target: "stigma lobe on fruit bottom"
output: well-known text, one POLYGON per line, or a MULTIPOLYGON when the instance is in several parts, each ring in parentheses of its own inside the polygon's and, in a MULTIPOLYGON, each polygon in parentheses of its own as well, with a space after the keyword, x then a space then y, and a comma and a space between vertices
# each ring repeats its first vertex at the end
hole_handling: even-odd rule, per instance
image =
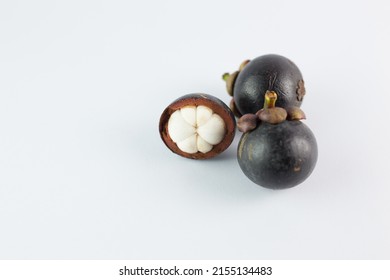
POLYGON ((221 117, 206 106, 186 106, 174 112, 170 117, 168 124, 168 131, 171 138, 176 144, 181 151, 192 154, 199 152, 206 153, 212 150, 213 146, 219 144, 223 139, 226 133, 226 127, 225 123, 221 117))

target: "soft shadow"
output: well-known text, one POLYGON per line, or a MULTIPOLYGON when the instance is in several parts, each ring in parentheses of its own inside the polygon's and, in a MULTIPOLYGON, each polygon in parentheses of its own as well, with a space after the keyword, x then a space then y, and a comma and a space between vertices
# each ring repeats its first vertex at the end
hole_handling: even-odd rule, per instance
POLYGON ((230 161, 237 160, 237 155, 236 146, 235 148, 232 144, 229 148, 220 154, 212 158, 211 158, 207 160, 211 162, 218 161, 216 162, 225 161, 230 161))

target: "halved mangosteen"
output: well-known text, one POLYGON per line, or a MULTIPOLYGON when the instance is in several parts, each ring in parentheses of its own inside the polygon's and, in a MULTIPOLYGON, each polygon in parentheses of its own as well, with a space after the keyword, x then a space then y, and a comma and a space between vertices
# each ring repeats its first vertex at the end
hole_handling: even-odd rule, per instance
POLYGON ((160 118, 159 129, 161 138, 167 147, 173 152, 184 157, 194 159, 205 159, 213 157, 221 153, 228 148, 234 139, 236 123, 232 111, 219 99, 213 96, 206 94, 187 94, 177 99, 168 106, 163 112, 160 118))

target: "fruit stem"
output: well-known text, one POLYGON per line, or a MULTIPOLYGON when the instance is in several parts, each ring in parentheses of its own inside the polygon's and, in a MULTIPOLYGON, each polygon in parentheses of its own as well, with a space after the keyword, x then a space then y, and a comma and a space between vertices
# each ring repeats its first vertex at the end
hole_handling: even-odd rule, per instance
POLYGON ((225 73, 222 75, 222 79, 226 82, 230 76, 230 74, 229 73, 225 73))
POLYGON ((275 91, 271 91, 267 90, 265 94, 264 109, 273 108, 275 107, 275 104, 277 99, 277 95, 275 91))

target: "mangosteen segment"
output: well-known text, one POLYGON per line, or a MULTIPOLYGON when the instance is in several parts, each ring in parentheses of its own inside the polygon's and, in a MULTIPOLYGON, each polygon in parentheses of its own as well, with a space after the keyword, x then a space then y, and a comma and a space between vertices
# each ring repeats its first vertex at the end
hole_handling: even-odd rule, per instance
POLYGON ((231 143, 234 137, 236 124, 233 113, 221 100, 212 96, 205 94, 189 94, 177 99, 168 106, 161 115, 159 128, 161 137, 168 148, 175 153, 184 157, 195 159, 205 159, 215 156, 225 150, 231 143))
POLYGON ((214 147, 212 146, 219 144, 224 138, 226 131, 226 127, 224 121, 219 115, 214 113, 210 108, 201 105, 197 107, 193 106, 187 106, 174 112, 171 116, 168 122, 168 132, 172 139, 183 152, 190 153, 194 153, 198 152, 207 153, 214 147))
POLYGON ((171 116, 168 123, 168 128, 171 139, 177 143, 188 138, 196 133, 196 128, 188 122, 186 121, 181 112, 181 110, 176 110, 171 116))
POLYGON ((197 127, 197 133, 199 137, 200 137, 212 145, 216 145, 220 143, 222 141, 225 134, 226 129, 225 128, 225 124, 222 118, 218 115, 214 113, 213 113, 211 117, 202 124, 197 127))

